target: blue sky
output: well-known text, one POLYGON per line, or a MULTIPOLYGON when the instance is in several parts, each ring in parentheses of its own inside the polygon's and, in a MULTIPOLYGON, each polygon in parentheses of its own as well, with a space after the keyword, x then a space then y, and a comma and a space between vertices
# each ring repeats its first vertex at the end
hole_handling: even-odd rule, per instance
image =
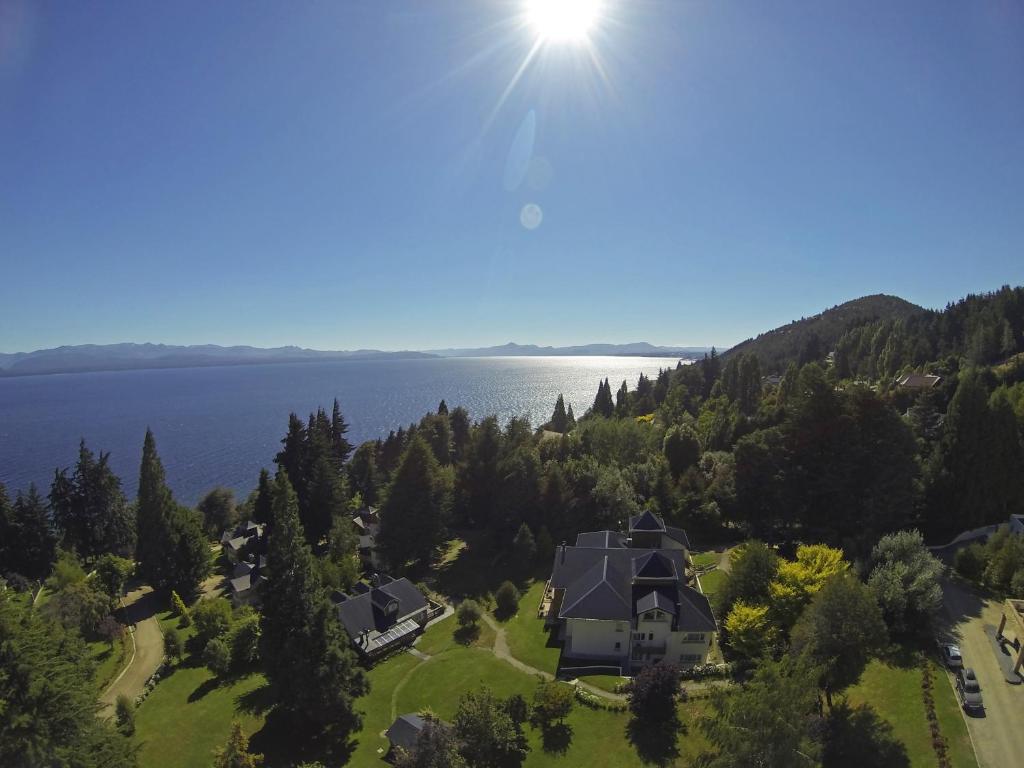
POLYGON ((173 2, 36 3, 3 0, 0 17, 0 352, 88 342, 140 341, 398 349, 522 342, 561 344, 603 341, 725 345, 856 296, 885 291, 934 308, 964 294, 1024 282, 1024 5, 1018 2, 707 2, 607 0, 587 47, 547 44, 504 95, 536 38, 517 1, 173 2), (539 227, 523 227, 523 208, 532 204, 543 212, 539 227))

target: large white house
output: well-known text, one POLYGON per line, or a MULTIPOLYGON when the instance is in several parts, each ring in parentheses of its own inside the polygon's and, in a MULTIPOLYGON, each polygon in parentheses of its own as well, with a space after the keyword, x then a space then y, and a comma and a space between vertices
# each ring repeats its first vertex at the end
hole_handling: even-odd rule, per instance
POLYGON ((717 627, 709 602, 703 594, 687 585, 686 572, 689 544, 684 530, 667 526, 656 515, 646 512, 630 519, 628 534, 609 531, 580 533, 574 546, 557 547, 547 593, 551 603, 544 617, 549 624, 558 625, 564 658, 617 666, 626 671, 662 660, 686 667, 706 663, 717 627))

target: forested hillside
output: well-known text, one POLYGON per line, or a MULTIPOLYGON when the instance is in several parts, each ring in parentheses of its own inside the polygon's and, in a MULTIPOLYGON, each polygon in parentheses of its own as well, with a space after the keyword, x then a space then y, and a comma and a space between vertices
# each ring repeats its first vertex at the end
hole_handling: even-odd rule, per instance
POLYGON ((894 321, 913 316, 925 310, 898 297, 879 294, 859 298, 834 307, 810 318, 802 318, 738 344, 722 355, 726 359, 744 354, 755 354, 766 373, 782 373, 790 362, 805 363, 822 358, 833 349, 839 338, 852 329, 879 321, 894 321))

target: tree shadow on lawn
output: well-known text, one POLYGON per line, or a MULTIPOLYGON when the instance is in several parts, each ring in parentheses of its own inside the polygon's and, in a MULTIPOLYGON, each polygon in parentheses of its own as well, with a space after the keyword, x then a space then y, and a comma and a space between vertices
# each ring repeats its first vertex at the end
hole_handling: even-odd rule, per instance
POLYGON ((465 646, 471 645, 479 638, 481 631, 479 624, 471 624, 473 625, 461 626, 456 629, 453 634, 453 639, 458 643, 465 646))
POLYGON ((629 741, 634 747, 642 762, 660 766, 667 766, 679 756, 677 741, 678 735, 686 731, 685 727, 676 716, 662 721, 646 721, 632 717, 626 728, 626 734, 629 741))
POLYGON ((567 752, 572 740, 573 732, 572 728, 569 724, 563 723, 558 723, 541 728, 541 734, 542 748, 544 752, 552 754, 563 754, 567 752))
POLYGON ((253 734, 250 740, 250 751, 263 754, 267 765, 294 765, 299 763, 319 761, 325 765, 346 765, 356 745, 350 734, 338 734, 326 733, 299 722, 279 708, 270 709, 262 728, 253 734))
POLYGON ((823 768, 860 768, 868 758, 873 768, 909 768, 910 762, 905 745, 893 736, 891 725, 880 717, 868 704, 852 707, 844 701, 837 704, 830 713, 825 724, 826 734, 822 764, 823 768))

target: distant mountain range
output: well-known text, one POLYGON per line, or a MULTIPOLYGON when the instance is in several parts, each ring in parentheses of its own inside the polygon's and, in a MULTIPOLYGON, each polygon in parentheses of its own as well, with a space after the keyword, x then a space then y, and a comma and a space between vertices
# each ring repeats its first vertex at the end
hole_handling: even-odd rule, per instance
POLYGON ((65 346, 26 353, 0 354, 0 376, 14 376, 83 372, 164 368, 173 368, 368 359, 404 359, 431 358, 435 355, 414 351, 387 352, 378 350, 322 351, 290 346, 271 348, 207 345, 181 346, 174 345, 121 343, 123 344, 65 346))
POLYGON ((723 353, 723 358, 747 353, 756 354, 764 370, 781 374, 790 362, 818 359, 834 348, 838 339, 851 328, 880 320, 899 320, 926 311, 922 308, 896 296, 877 294, 855 299, 833 307, 813 316, 799 319, 740 343, 723 353))
POLYGON ((512 344, 476 349, 453 349, 430 351, 385 351, 366 349, 350 351, 323 351, 290 346, 271 348, 207 345, 180 346, 176 345, 123 343, 119 344, 66 346, 24 353, 0 354, 0 377, 107 371, 284 363, 379 359, 415 359, 474 356, 614 355, 623 356, 660 356, 684 358, 695 358, 704 355, 705 348, 674 348, 654 346, 646 343, 620 344, 595 344, 572 347, 544 347, 512 344))
POLYGON ((455 348, 426 350, 431 354, 443 357, 537 356, 641 356, 695 359, 710 351, 711 347, 675 347, 657 346, 644 342, 617 344, 599 343, 565 347, 541 346, 531 344, 523 345, 510 342, 504 345, 475 348, 455 348))

